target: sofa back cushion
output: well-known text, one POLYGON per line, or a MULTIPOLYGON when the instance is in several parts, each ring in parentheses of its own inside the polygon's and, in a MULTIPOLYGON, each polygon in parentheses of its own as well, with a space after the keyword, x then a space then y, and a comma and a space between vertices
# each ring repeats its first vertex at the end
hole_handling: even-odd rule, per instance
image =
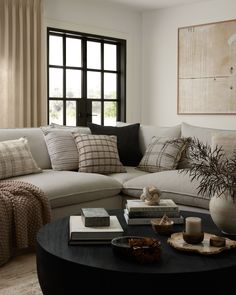
POLYGON ((212 137, 213 135, 221 133, 221 134, 230 133, 234 133, 236 137, 236 131, 232 130, 228 130, 209 128, 197 126, 194 126, 183 122, 181 128, 181 137, 194 137, 198 138, 201 142, 211 145, 212 141, 212 137))
MULTIPOLYGON (((164 137, 175 138, 179 138, 181 134, 181 125, 178 125, 170 127, 164 127, 149 125, 142 125, 141 123, 139 130, 139 143, 142 154, 144 155, 145 152, 153 137, 164 137)), ((129 125, 132 123, 117 122, 117 126, 120 127, 129 125)))
POLYGON ((41 128, 44 133, 45 134, 46 134, 51 131, 62 131, 62 130, 70 132, 78 132, 82 134, 91 134, 91 132, 89 128, 84 126, 69 126, 61 125, 53 123, 49 124, 51 125, 46 126, 42 126, 41 128))
POLYGON ((232 158, 236 152, 236 133, 234 132, 228 132, 224 133, 216 133, 212 135, 212 148, 221 147, 224 154, 224 157, 228 158, 232 158))
MULTIPOLYGON (((232 143, 232 136, 236 136, 236 131, 232 130, 228 130, 209 128, 197 126, 194 126, 183 122, 181 128, 181 137, 191 137, 199 139, 202 142, 211 146, 213 145, 213 148, 216 144, 221 145, 223 145, 223 140, 224 140, 225 136, 230 135, 231 137, 231 145, 232 143), (224 138, 219 139, 220 135, 224 136, 224 138), (213 139, 214 136, 214 141, 213 139)), ((181 158, 177 167, 177 169, 184 169, 189 168, 190 164, 188 157, 188 148, 186 145, 186 149, 181 158)))
POLYGON ((46 144, 45 142, 43 133, 40 128, 16 128, 12 129, 4 128, 5 129, 0 129, 0 142, 3 141, 9 140, 18 139, 21 137, 23 137, 27 139, 32 155, 38 166, 42 169, 49 169, 51 168, 51 164, 46 144))
POLYGON ((21 139, 2 141, 0 143, 0 179, 4 179, 12 177, 17 176, 35 173, 38 173, 42 171, 37 165, 35 161, 32 156, 28 143, 27 139, 23 138, 19 138, 21 139))

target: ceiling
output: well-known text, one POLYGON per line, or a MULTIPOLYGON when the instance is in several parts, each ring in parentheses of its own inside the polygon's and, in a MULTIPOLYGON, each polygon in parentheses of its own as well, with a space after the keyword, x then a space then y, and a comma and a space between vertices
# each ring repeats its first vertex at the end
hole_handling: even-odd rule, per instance
POLYGON ((104 0, 104 2, 108 2, 120 4, 134 8, 140 10, 145 10, 158 9, 166 7, 174 6, 184 4, 190 4, 196 2, 206 2, 210 0, 104 0))

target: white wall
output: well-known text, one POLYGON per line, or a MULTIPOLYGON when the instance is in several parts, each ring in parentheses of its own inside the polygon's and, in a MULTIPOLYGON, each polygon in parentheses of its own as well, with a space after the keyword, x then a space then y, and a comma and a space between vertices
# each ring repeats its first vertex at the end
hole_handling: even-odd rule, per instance
POLYGON ((214 22, 232 19, 236 19, 236 0, 215 0, 213 1, 205 2, 186 5, 143 13, 143 67, 143 93, 141 121, 147 124, 152 124, 170 126, 184 121, 194 125, 205 126, 226 129, 236 129, 236 115, 177 115, 177 37, 178 27, 214 22))
POLYGON ((141 31, 142 20, 140 12, 135 11, 115 4, 105 4, 101 1, 81 0, 44 0, 44 15, 45 25, 91 33, 120 38, 127 40, 127 121, 132 122, 140 122, 141 111, 140 107, 141 103, 141 31))

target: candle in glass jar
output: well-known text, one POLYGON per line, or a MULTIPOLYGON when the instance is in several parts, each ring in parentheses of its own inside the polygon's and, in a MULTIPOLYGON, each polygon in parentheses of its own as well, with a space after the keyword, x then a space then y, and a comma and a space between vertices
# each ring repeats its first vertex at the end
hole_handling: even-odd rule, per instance
POLYGON ((185 232, 188 234, 198 234, 202 232, 201 219, 202 218, 194 217, 187 217, 185 220, 185 232))

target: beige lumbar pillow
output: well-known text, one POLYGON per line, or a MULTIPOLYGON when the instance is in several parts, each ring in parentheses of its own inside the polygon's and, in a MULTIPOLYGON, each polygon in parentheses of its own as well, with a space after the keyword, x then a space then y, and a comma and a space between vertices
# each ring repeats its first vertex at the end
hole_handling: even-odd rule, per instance
POLYGON ((120 161, 117 146, 117 140, 116 136, 100 135, 83 135, 79 133, 74 134, 75 140, 79 154, 78 168, 80 172, 96 173, 107 174, 113 173, 126 172, 125 168, 120 161))
POLYGON ((0 179, 5 179, 10 177, 29 174, 42 172, 41 168, 39 168, 32 156, 28 143, 27 138, 20 138, 20 139, 4 141, 0 142, 0 179))

